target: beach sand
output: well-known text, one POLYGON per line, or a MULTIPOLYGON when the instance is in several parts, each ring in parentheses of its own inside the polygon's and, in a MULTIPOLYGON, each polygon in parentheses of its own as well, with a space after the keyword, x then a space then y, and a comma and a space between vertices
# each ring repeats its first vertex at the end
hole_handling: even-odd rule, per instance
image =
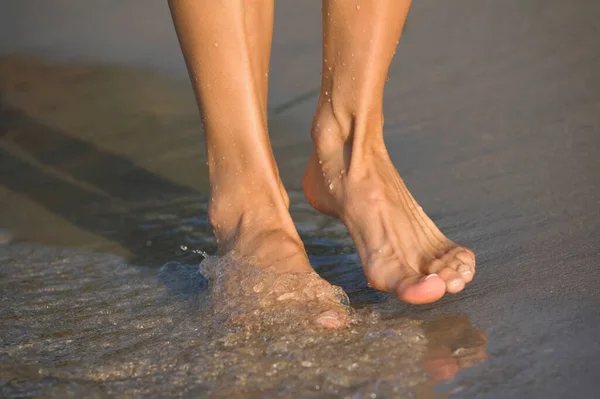
POLYGON ((337 335, 315 332, 294 334, 272 327, 252 335, 233 332, 211 319, 211 291, 196 269, 202 257, 194 249, 214 253, 215 244, 206 220, 207 174, 198 114, 166 6, 161 1, 107 1, 101 6, 58 0, 51 5, 41 1, 0 3, 0 234, 0 374, 0 397, 74 396, 295 397, 433 397, 433 391, 466 398, 549 398, 594 397, 600 372, 600 96, 600 2, 547 0, 516 1, 468 0, 414 2, 385 92, 386 141, 392 158, 416 199, 447 236, 476 250, 479 272, 465 291, 428 306, 408 306, 367 287, 351 242, 341 223, 311 211, 301 193, 301 172, 312 147, 308 133, 320 83, 319 3, 277 1, 270 90, 270 132, 284 182, 291 194, 291 211, 317 272, 346 291, 354 307, 365 314, 362 322, 337 335))

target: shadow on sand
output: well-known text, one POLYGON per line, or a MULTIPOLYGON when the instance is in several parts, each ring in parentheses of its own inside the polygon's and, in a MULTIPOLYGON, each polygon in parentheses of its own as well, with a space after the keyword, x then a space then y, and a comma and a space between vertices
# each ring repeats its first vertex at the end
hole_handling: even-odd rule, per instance
MULTIPOLYGON (((177 236, 156 248, 150 248, 154 243, 144 230, 143 212, 150 213, 155 206, 161 206, 160 212, 165 214, 165 204, 169 209, 185 200, 203 200, 201 193, 168 180, 137 166, 130 160, 98 148, 87 142, 74 138, 31 117, 13 106, 1 103, 0 135, 3 144, 0 148, 3 183, 8 189, 23 195, 76 226, 120 244, 132 254, 130 261, 135 264, 160 265, 173 258, 173 251, 178 247, 177 236)), ((206 213, 191 215, 177 215, 176 221, 194 216, 199 220, 199 224, 206 228, 206 213)), ((163 229, 173 229, 172 219, 158 216, 158 223, 162 219, 163 229)), ((176 211, 176 207, 168 212, 176 211)))

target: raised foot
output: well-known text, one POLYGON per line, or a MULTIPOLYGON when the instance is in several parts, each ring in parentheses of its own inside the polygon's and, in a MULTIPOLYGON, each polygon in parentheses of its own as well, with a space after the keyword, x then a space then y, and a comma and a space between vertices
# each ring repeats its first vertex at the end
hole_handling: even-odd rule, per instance
POLYGON ((446 238, 412 197, 390 160, 383 144, 370 146, 368 150, 361 152, 361 160, 352 155, 352 142, 341 142, 335 147, 330 139, 326 148, 315 148, 308 163, 303 181, 304 191, 309 203, 320 212, 340 218, 345 224, 353 240, 362 263, 365 275, 371 287, 384 291, 395 293, 400 300, 415 304, 431 303, 438 300, 446 293, 458 293, 473 279, 475 271, 475 257, 470 249, 457 245, 446 238))

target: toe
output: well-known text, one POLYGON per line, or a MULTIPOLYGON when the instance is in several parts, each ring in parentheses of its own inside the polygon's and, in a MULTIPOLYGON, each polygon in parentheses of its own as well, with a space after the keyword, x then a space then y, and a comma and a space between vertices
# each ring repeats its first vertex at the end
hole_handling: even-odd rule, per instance
POLYGON ((456 257, 447 262, 446 266, 456 271, 462 278, 466 283, 470 282, 473 278, 474 272, 474 268, 457 257, 456 257))
POLYGON ((423 273, 428 275, 431 274, 439 274, 440 271, 448 265, 442 260, 440 259, 434 259, 429 264, 428 263, 426 268, 422 269, 423 273))
POLYGON ((455 255, 455 260, 458 265, 455 269, 460 273, 461 273, 466 282, 470 282, 473 278, 475 274, 476 270, 476 265, 474 253, 468 248, 460 247, 462 251, 458 251, 455 255))
POLYGON ((474 271, 476 263, 475 258, 474 252, 469 249, 464 247, 459 247, 460 250, 454 255, 455 257, 456 258, 462 261, 462 263, 469 265, 472 269, 473 273, 474 271))
POLYGON ((322 313, 314 320, 315 324, 322 327, 332 329, 338 329, 346 326, 347 322, 345 317, 339 314, 341 313, 331 310, 322 313))
POLYGON ((445 282, 447 292, 451 293, 455 293, 459 292, 464 289, 465 281, 460 273, 450 267, 444 267, 439 273, 439 275, 445 282))
MULTIPOLYGON (((473 252, 467 248, 458 246, 452 249, 442 256, 441 259, 445 265, 457 271, 462 277, 466 283, 470 282, 473 278, 475 273, 475 260, 473 252)), ((438 270, 440 270, 438 266, 438 270)))
POLYGON ((457 267, 456 271, 462 276, 463 280, 467 283, 471 282, 474 276, 474 274, 471 266, 467 264, 462 263, 457 267))
POLYGON ((434 302, 440 299, 446 293, 446 283, 438 274, 431 274, 424 276, 420 275, 416 274, 405 277, 400 283, 396 285, 396 294, 400 300, 408 303, 417 304, 422 304, 434 302))

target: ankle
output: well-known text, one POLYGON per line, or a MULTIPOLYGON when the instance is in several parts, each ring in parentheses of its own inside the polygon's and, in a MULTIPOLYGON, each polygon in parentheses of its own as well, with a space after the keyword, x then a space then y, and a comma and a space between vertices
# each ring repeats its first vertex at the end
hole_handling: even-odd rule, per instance
POLYGON ((352 158, 362 159, 370 154, 378 153, 385 149, 383 138, 383 115, 378 108, 374 111, 368 108, 356 109, 345 104, 337 104, 332 101, 325 101, 321 98, 314 118, 311 132, 311 136, 316 151, 319 156, 325 156, 330 153, 338 152, 342 149, 347 155, 348 161, 352 158))
POLYGON ((227 241, 237 235, 243 230, 258 226, 269 226, 275 224, 277 220, 281 220, 288 213, 287 193, 283 197, 279 187, 267 187, 263 185, 254 184, 249 187, 236 186, 234 190, 225 192, 213 189, 208 208, 208 218, 217 239, 221 242, 227 241))
POLYGON ((323 104, 321 100, 314 117, 311 132, 311 138, 315 147, 319 151, 327 151, 336 149, 351 141, 352 129, 352 116, 345 113, 336 113, 330 104, 323 104))

